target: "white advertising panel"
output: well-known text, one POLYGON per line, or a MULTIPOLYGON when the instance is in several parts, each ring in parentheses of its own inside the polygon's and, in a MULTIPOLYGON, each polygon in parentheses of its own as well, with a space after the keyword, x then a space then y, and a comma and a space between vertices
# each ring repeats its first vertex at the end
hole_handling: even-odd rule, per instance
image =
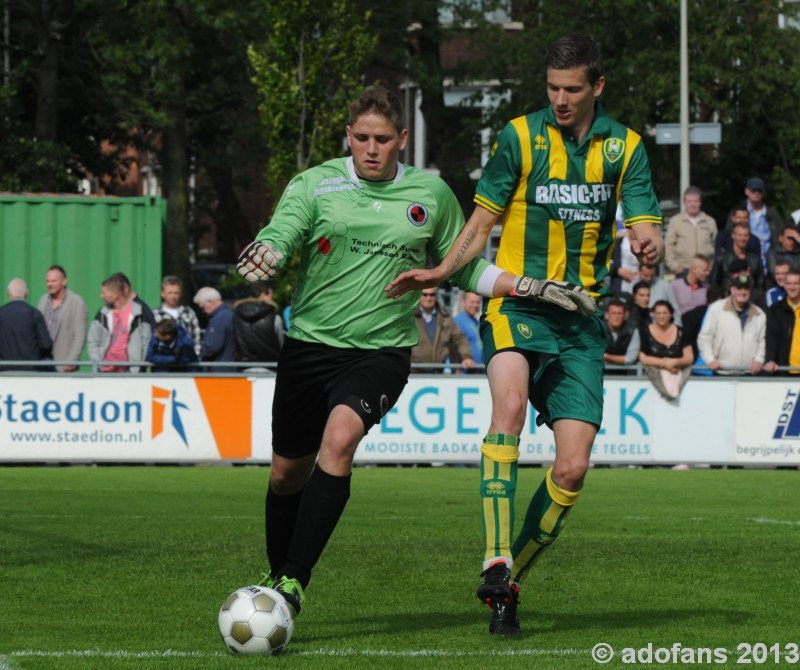
MULTIPOLYGON (((88 376, 41 375, 28 377, 0 377, 0 462, 196 462, 225 460, 262 463, 271 461, 271 413, 275 378, 269 375, 244 378, 112 375, 88 376)), ((664 401, 647 380, 621 377, 605 379, 603 422, 592 449, 593 464, 701 464, 800 465, 800 384, 778 380, 691 378, 678 400, 664 401)), ((363 439, 356 452, 357 463, 408 462, 479 463, 481 441, 491 422, 491 399, 484 375, 413 375, 395 407, 363 439)), ((521 435, 520 456, 521 463, 549 463, 555 454, 552 431, 537 424, 531 407, 521 435)))
POLYGON ((791 465, 800 464, 800 393, 800 380, 794 381, 788 380, 783 382, 741 384, 737 386, 736 403, 739 410, 736 414, 736 440, 731 445, 731 450, 728 457, 731 462, 768 465, 791 465))
MULTIPOLYGON (((397 404, 359 445, 356 457, 359 462, 413 462, 417 461, 468 462, 477 463, 480 457, 480 445, 491 420, 491 398, 485 377, 464 375, 451 377, 437 376, 412 377, 397 404)), ((593 447, 592 460, 596 463, 650 463, 660 459, 670 460, 669 447, 675 441, 659 439, 658 432, 660 405, 664 403, 648 381, 632 380, 606 380, 603 423, 593 447)), ((553 434, 546 426, 536 426, 536 412, 531 407, 521 435, 520 463, 539 463, 552 461, 555 453, 553 434)))
POLYGON ((31 378, 9 377, 0 379, 0 456, 3 460, 26 461, 198 461, 225 458, 250 458, 253 439, 251 382, 245 378, 230 379, 144 376, 62 377, 39 376, 31 378))

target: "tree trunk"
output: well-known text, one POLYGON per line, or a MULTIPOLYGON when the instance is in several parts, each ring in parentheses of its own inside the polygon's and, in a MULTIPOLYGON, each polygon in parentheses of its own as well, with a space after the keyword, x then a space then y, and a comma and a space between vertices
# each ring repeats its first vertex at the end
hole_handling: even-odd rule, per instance
POLYGON ((163 186, 167 204, 167 220, 164 234, 162 274, 174 274, 180 277, 187 288, 191 286, 188 240, 188 168, 187 145, 186 110, 184 103, 174 103, 166 107, 169 123, 163 134, 163 141, 161 163, 163 170, 163 186))

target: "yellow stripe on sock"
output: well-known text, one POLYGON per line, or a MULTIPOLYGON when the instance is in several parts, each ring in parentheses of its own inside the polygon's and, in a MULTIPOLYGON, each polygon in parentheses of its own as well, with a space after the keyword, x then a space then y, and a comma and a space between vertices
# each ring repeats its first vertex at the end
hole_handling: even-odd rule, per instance
POLYGON ((555 528, 564 510, 564 507, 557 503, 552 503, 540 521, 539 528, 544 532, 550 535, 554 533, 555 528))
POLYGON ((495 552, 496 538, 496 531, 497 523, 494 508, 494 500, 487 498, 483 500, 483 513, 486 532, 486 552, 485 559, 487 560, 496 556, 495 552))
POLYGON ((494 478, 494 463, 487 459, 482 459, 482 475, 481 473, 482 480, 489 480, 494 478))
POLYGON ((520 584, 524 581, 526 574, 524 574, 525 568, 535 559, 537 555, 544 547, 533 541, 528 541, 521 552, 514 558, 511 574, 511 581, 520 584))
POLYGON ((511 530, 510 525, 510 502, 508 498, 498 498, 497 501, 499 524, 497 536, 497 545, 496 549, 497 555, 507 556, 511 556, 511 540, 510 536, 511 530))

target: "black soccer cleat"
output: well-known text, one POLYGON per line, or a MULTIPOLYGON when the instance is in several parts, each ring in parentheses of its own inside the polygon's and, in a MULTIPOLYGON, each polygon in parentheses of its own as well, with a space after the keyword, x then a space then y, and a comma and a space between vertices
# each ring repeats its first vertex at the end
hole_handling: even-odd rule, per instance
POLYGON ((493 635, 519 635, 521 632, 520 622, 517 614, 517 607, 519 603, 519 590, 512 587, 511 591, 512 593, 511 598, 506 602, 500 602, 495 605, 492 611, 489 627, 489 633, 493 635))
POLYGON ((505 562, 498 561, 482 572, 480 576, 484 579, 482 583, 478 588, 476 594, 478 599, 490 606, 493 610, 498 603, 508 603, 512 598, 512 592, 509 585, 510 571, 505 562))

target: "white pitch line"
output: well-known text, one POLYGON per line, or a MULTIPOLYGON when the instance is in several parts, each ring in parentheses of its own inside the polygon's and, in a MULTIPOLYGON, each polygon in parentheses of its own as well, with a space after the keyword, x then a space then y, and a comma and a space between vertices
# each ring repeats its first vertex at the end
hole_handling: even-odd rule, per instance
POLYGON ((748 520, 758 523, 770 524, 785 525, 796 525, 800 526, 800 521, 784 520, 765 518, 760 517, 758 518, 751 518, 748 520))
POLYGON ((10 664, 5 656, 0 656, 0 670, 13 670, 13 666, 10 664))
MULTIPOLYGON (((461 650, 414 649, 402 650, 380 649, 360 649, 347 648, 341 649, 286 650, 286 656, 333 657, 382 657, 405 658, 435 657, 439 658, 492 657, 565 657, 588 655, 591 650, 573 649, 517 649, 465 651, 461 650)), ((196 651, 162 650, 145 651, 105 650, 65 650, 61 651, 25 650, 9 652, 9 656, 17 658, 57 658, 70 657, 93 658, 206 658, 232 656, 226 652, 215 652, 209 653, 196 651)), ((4 659, 0 656, 0 670, 12 670, 10 666, 2 664, 4 659)))
POLYGON ((523 656, 552 656, 557 657, 589 655, 591 650, 569 649, 525 649, 481 650, 469 651, 428 649, 412 650, 391 650, 385 649, 369 650, 349 649, 330 649, 287 651, 287 655, 308 656, 351 657, 397 657, 404 658, 427 657, 451 657, 455 658, 470 657, 484 657, 489 656, 500 657, 523 656))
POLYGON ((210 653, 191 651, 168 650, 145 651, 107 650, 93 649, 95 650, 56 650, 52 651, 38 650, 23 650, 10 652, 9 656, 16 657, 58 658, 69 657, 108 658, 190 658, 225 656, 230 655, 224 652, 210 653))

